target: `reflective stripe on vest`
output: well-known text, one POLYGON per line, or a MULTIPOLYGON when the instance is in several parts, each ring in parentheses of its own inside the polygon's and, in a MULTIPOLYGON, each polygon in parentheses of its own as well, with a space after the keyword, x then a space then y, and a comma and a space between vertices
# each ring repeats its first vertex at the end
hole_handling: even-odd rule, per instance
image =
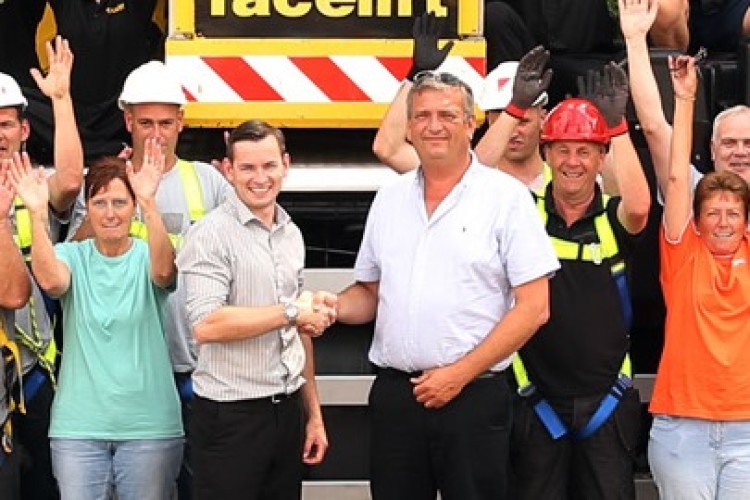
MULTIPOLYGON (((591 436, 604 424, 614 411, 625 392, 632 384, 632 367, 629 353, 625 354, 617 379, 608 393, 601 401, 598 408, 584 426, 571 432, 543 396, 537 393, 535 385, 530 381, 527 371, 519 353, 516 353, 512 363, 513 372, 518 386, 518 394, 528 401, 552 438, 556 440, 568 435, 575 439, 582 440, 591 436)), ((599 243, 582 244, 548 235, 558 258, 562 260, 577 260, 589 262, 599 265, 606 261, 610 266, 618 291, 624 315, 628 328, 632 314, 629 295, 625 281, 625 264, 619 253, 619 248, 606 211, 609 197, 602 194, 602 201, 605 211, 594 217, 594 225, 599 243)), ((537 210, 545 227, 548 220, 544 197, 535 195, 537 210)))
MULTIPOLYGON (((201 219, 206 213, 200 181, 195 165, 191 162, 182 159, 178 159, 176 165, 180 178, 188 209, 191 224, 201 219)), ((148 237, 148 229, 145 223, 139 220, 135 220, 131 222, 129 233, 132 236, 145 241, 148 237)), ((182 235, 169 233, 169 237, 170 241, 175 248, 179 245, 182 240, 182 235)))
POLYGON ((14 197, 14 212, 15 226, 16 230, 14 236, 14 240, 26 260, 29 261, 31 257, 30 253, 32 240, 32 229, 30 213, 19 196, 14 197))
POLYGON ((543 168, 541 173, 542 175, 543 183, 541 187, 533 191, 537 196, 542 197, 544 196, 546 187, 552 179, 552 170, 546 162, 543 162, 543 168))

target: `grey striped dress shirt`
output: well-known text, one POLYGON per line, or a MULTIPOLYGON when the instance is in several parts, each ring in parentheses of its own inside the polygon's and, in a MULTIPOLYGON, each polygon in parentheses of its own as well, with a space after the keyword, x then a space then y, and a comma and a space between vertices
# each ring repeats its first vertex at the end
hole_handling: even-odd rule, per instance
MULTIPOLYGON (((273 228, 269 231, 238 198, 233 190, 227 194, 226 201, 193 226, 188 233, 185 245, 178 255, 177 263, 186 288, 188 320, 193 327, 222 306, 266 306, 280 303, 283 298, 295 298, 298 294, 304 261, 304 244, 300 231, 283 209, 277 205, 273 228)), ((203 343, 198 346, 198 363, 193 375, 194 392, 202 397, 217 401, 232 401, 265 397, 276 394, 294 392, 304 383, 302 372, 305 361, 303 346, 295 328, 281 328, 256 337, 236 341, 203 343)))

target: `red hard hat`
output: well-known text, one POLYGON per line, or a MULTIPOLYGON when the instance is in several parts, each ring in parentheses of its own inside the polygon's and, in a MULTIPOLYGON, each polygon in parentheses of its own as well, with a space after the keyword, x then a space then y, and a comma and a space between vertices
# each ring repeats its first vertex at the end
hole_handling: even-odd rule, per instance
POLYGON ((566 140, 591 142, 608 145, 610 140, 607 123, 604 117, 595 105, 586 99, 572 98, 560 102, 547 116, 542 126, 541 143, 566 140))

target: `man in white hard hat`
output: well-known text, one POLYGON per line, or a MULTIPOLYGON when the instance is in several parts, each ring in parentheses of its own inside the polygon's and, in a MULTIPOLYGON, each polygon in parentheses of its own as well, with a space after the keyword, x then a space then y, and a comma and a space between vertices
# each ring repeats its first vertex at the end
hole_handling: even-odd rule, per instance
MULTIPOLYGON (((118 103, 123 112, 124 121, 132 139, 132 153, 131 160, 136 171, 143 165, 145 139, 155 138, 161 141, 166 155, 165 173, 159 185, 156 198, 157 204, 173 243, 180 249, 182 237, 191 225, 221 203, 224 199, 228 184, 222 175, 209 164, 177 158, 176 149, 179 135, 183 127, 183 106, 186 102, 182 86, 164 63, 157 61, 150 61, 133 70, 126 79, 118 103)), ((173 368, 183 404, 183 421, 187 431, 192 393, 190 377, 195 365, 197 353, 187 318, 184 286, 178 281, 177 290, 170 295, 165 316, 165 326, 173 368)), ((83 198, 79 196, 71 226, 71 233, 74 239, 82 239, 89 236, 88 224, 84 223, 85 209, 83 198)), ((145 225, 137 219, 131 226, 131 236, 146 238, 145 225)), ((183 469, 180 480, 180 490, 189 486, 189 478, 185 478, 183 469)))
MULTIPOLYGON (((56 484, 52 475, 47 433, 57 352, 48 307, 39 287, 34 282, 28 306, 16 312, 13 335, 20 348, 23 374, 23 389, 26 413, 13 416, 15 448, 32 459, 22 471, 20 480, 23 498, 32 500, 56 498, 56 484)), ((62 225, 69 217, 71 208, 81 187, 83 175, 83 153, 77 130, 70 90, 70 78, 73 62, 73 55, 64 39, 57 37, 54 44, 48 43, 46 48, 50 65, 48 74, 43 77, 38 70, 32 70, 31 74, 42 93, 50 99, 54 117, 54 168, 47 168, 47 181, 50 197, 50 232, 54 241, 59 238, 62 225)), ((27 101, 16 81, 8 75, 0 73, 0 162, 4 162, 23 151, 32 130, 25 116, 27 101)), ((14 238, 22 253, 29 258, 32 243, 30 221, 28 211, 17 198, 10 210, 10 218, 14 231, 14 238)))

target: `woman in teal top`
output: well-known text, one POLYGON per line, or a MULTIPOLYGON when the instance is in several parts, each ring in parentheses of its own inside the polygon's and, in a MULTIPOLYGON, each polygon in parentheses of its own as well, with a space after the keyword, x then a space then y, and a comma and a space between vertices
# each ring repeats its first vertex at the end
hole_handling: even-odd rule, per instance
POLYGON ((41 173, 30 168, 27 156, 16 156, 12 171, 17 191, 30 212, 32 221, 32 268, 39 285, 50 295, 60 298, 64 314, 64 349, 57 392, 53 403, 50 430, 53 470, 60 488, 62 499, 86 500, 108 499, 113 488, 119 500, 163 500, 171 497, 182 457, 183 435, 178 398, 173 380, 163 328, 163 305, 175 282, 174 252, 155 202, 155 193, 164 168, 164 157, 159 143, 149 140, 142 170, 134 172, 131 164, 115 158, 104 159, 90 168, 85 180, 85 197, 94 239, 53 245, 47 235, 48 192, 41 173), (149 233, 148 242, 129 237, 129 228, 138 204, 149 233))

